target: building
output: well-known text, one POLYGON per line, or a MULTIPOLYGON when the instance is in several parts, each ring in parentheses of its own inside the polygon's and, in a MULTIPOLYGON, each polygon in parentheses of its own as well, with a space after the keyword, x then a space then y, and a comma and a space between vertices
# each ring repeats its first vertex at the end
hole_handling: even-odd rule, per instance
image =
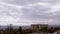
POLYGON ((31 24, 31 29, 39 28, 39 24, 31 24))
POLYGON ((42 33, 28 33, 31 34, 44 34, 42 33))
POLYGON ((59 31, 58 29, 57 34, 60 34, 60 30, 59 31))
POLYGON ((40 28, 48 27, 48 24, 32 24, 31 27, 33 29, 37 28, 42 29, 40 28))

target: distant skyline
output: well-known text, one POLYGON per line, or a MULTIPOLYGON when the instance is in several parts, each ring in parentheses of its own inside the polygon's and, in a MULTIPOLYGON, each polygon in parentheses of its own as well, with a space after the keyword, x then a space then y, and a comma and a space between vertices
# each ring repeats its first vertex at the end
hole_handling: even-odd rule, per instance
POLYGON ((24 25, 37 24, 37 23, 40 24, 49 24, 54 25, 52 24, 60 25, 60 0, 0 0, 0 25, 12 24, 17 25, 24 25))

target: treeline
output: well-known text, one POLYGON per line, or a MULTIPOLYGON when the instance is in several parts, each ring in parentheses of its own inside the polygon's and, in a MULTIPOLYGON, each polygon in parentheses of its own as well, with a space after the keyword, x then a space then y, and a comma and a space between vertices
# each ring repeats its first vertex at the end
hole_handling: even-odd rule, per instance
POLYGON ((29 29, 22 29, 22 27, 20 25, 18 29, 13 29, 12 26, 10 26, 5 29, 1 29, 0 31, 0 34, 26 34, 33 33, 37 33, 44 32, 51 33, 55 32, 60 29, 60 28, 55 28, 51 27, 51 28, 46 27, 39 29, 41 28, 37 28, 29 29))

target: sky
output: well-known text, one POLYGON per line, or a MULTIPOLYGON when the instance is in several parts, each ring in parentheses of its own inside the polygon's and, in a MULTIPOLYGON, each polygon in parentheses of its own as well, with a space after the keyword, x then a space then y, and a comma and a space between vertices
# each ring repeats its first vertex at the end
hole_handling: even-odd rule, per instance
POLYGON ((38 24, 49 24, 54 25, 52 24, 59 25, 60 25, 60 0, 0 0, 0 25, 5 25, 9 24, 18 25, 25 25, 38 24))

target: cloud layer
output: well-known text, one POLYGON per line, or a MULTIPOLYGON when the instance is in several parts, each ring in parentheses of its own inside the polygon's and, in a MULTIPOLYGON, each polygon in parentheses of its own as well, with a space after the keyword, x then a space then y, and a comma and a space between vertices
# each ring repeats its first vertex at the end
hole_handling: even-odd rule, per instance
POLYGON ((60 7, 59 8, 60 5, 59 0, 0 0, 0 23, 2 26, 4 22, 5 24, 4 25, 8 24, 12 24, 16 25, 17 24, 22 25, 20 24, 24 25, 29 25, 34 23, 34 24, 38 23, 43 24, 58 24, 60 21, 59 22, 60 18, 60 9, 59 11, 60 7), (25 24, 23 24, 23 23, 24 23, 25 24))

